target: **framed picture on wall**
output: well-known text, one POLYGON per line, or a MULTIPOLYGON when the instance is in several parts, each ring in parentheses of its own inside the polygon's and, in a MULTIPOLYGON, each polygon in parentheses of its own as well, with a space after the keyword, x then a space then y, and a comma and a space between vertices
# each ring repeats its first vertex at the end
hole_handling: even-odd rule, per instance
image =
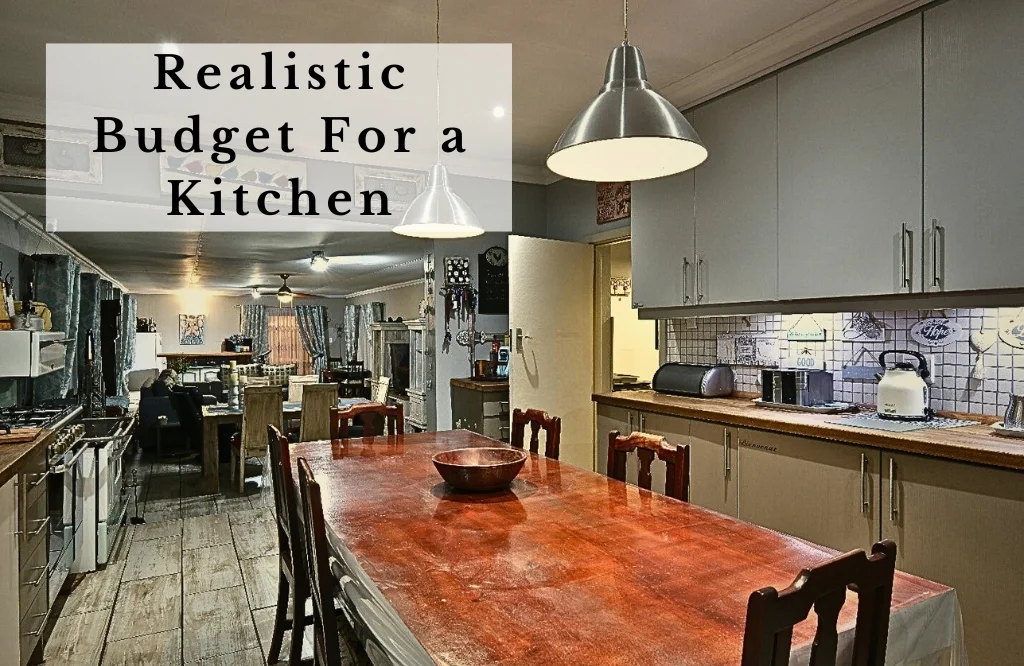
POLYGON ((179 344, 183 346, 196 346, 204 344, 205 322, 205 315, 201 314, 195 315, 179 314, 179 344))
POLYGON ((631 213, 631 182, 620 182, 618 183, 598 183, 596 187, 597 207, 597 224, 604 224, 629 217, 631 213))
MULTIPOLYGON (((387 195, 388 208, 391 215, 405 212, 418 194, 422 192, 426 184, 426 172, 364 166, 354 166, 355 191, 359 192, 364 191, 382 191, 387 195)), ((378 197, 372 197, 371 202, 374 213, 378 213, 380 206, 378 197)))
POLYGON ((92 184, 103 183, 102 155, 92 151, 95 144, 94 137, 88 133, 73 130, 47 129, 40 125, 13 123, 0 123, 0 175, 92 184))

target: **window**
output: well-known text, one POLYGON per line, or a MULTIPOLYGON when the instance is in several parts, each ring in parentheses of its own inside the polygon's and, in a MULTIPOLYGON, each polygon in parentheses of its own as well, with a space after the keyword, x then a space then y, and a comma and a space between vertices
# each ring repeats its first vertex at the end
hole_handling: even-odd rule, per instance
POLYGON ((303 345, 294 311, 283 310, 271 311, 268 317, 268 340, 271 351, 268 363, 275 365, 295 364, 299 375, 313 374, 312 360, 303 345))

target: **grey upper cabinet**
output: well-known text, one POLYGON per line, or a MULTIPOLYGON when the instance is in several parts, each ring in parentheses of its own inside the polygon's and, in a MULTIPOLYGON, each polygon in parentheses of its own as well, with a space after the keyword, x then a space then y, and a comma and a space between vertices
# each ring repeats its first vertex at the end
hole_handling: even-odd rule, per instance
POLYGON ((631 192, 631 239, 633 307, 672 307, 692 304, 694 296, 694 200, 694 175, 692 171, 657 179, 633 182, 631 192))
POLYGON ((696 110, 694 117, 695 128, 710 153, 707 161, 695 170, 696 266, 695 281, 697 304, 731 303, 774 300, 777 296, 778 191, 776 137, 778 117, 776 78, 772 77, 718 99, 696 110))
MULTIPOLYGON (((916 14, 778 74, 779 299, 840 297, 899 293, 921 289, 922 179, 922 90, 921 17, 916 14)), ((956 128, 967 137, 973 137, 972 122, 956 128)))
POLYGON ((930 291, 1024 287, 1024 262, 1020 262, 1020 250, 1024 235, 1024 199, 1021 195, 1021 160, 1024 153, 1024 114, 1020 113, 1024 92, 1024 42, 1021 38, 1021 27, 1024 23, 1024 3, 1019 0, 959 0, 938 5, 924 13, 925 221, 929 237, 925 245, 927 257, 924 285, 930 291))

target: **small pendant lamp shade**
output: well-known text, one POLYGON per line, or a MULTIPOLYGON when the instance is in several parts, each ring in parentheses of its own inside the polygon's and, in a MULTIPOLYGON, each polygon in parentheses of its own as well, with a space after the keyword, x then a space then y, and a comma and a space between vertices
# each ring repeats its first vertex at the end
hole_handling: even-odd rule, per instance
POLYGON ((399 225, 393 228, 394 232, 401 235, 424 238, 465 238, 483 234, 484 230, 470 207, 449 188, 447 169, 438 162, 432 167, 426 187, 411 203, 399 225))

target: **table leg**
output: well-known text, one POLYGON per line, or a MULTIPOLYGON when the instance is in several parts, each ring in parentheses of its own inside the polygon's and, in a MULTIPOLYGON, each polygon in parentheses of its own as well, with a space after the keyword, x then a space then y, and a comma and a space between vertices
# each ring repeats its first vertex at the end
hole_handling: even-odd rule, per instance
POLYGON ((206 417, 203 421, 203 475, 205 492, 209 494, 219 493, 219 458, 218 435, 218 420, 206 417))

